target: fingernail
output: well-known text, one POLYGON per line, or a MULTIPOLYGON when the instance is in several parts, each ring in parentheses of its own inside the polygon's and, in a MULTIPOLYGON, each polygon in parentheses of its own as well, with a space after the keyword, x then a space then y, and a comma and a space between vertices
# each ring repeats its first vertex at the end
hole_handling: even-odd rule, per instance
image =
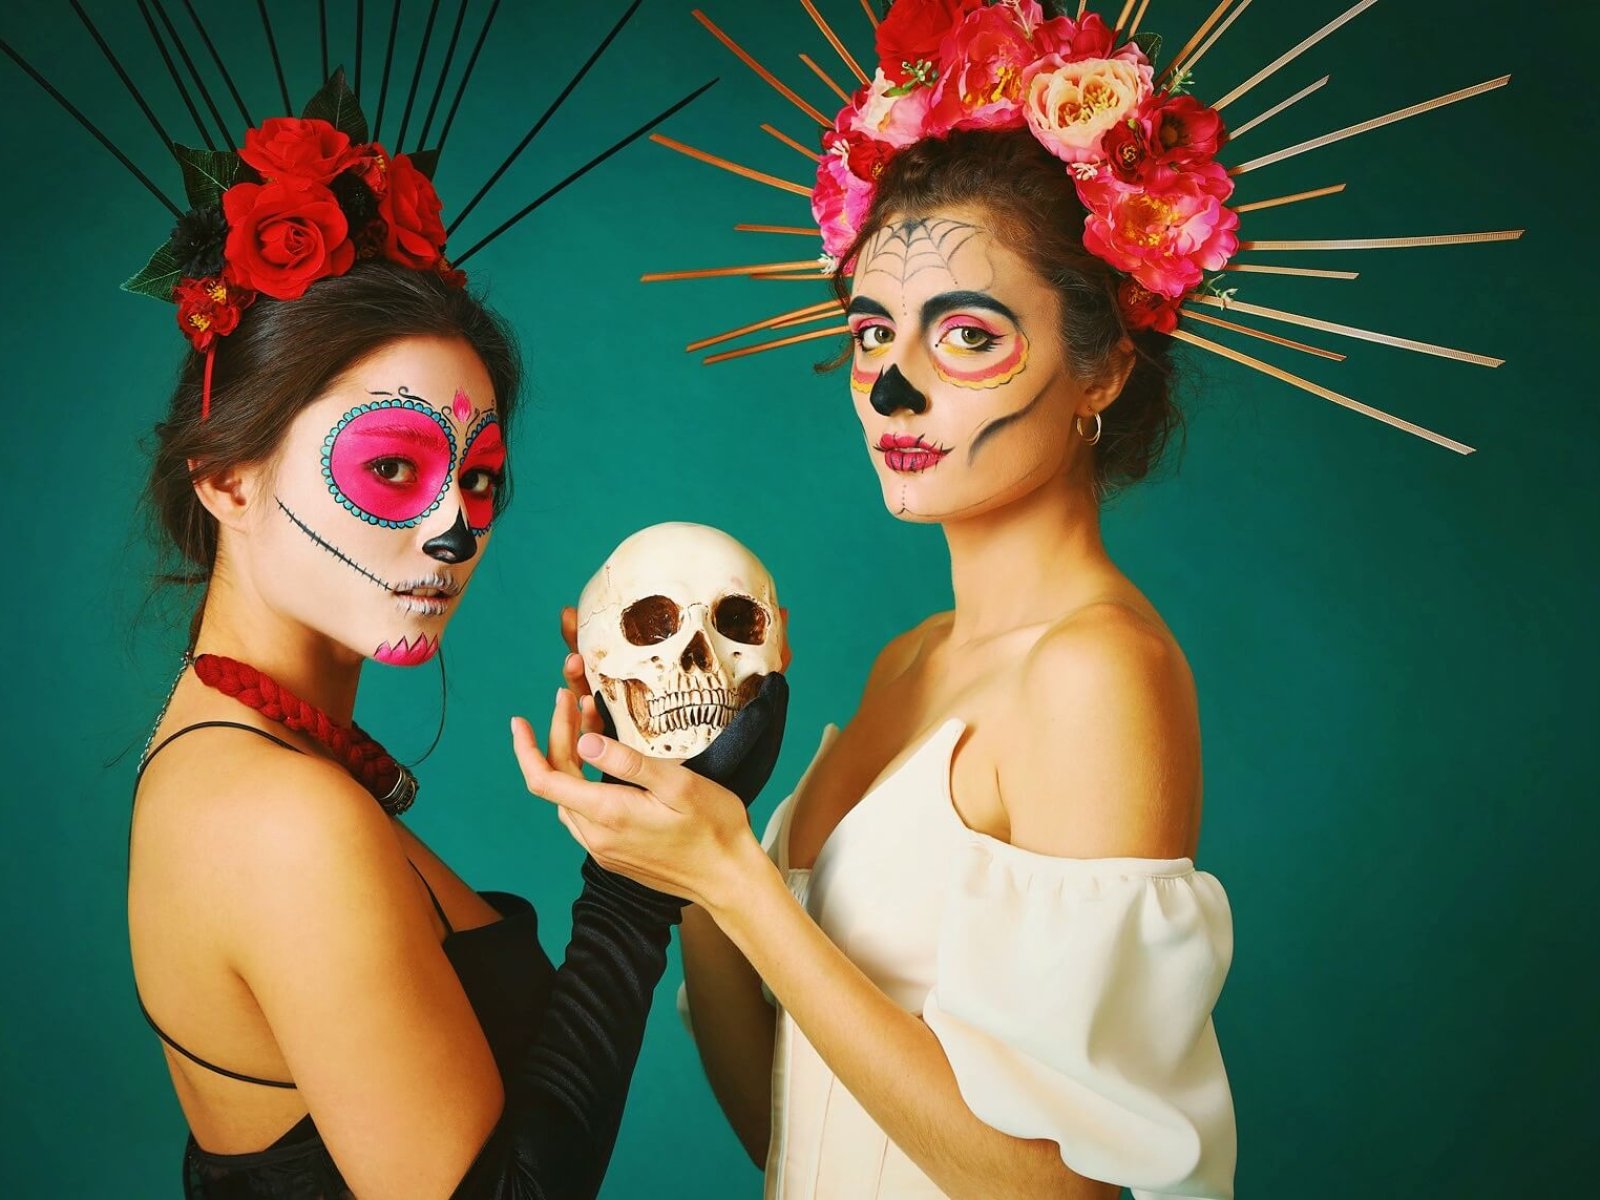
POLYGON ((579 754, 587 759, 595 759, 600 755, 604 747, 604 743, 602 738, 592 733, 586 733, 579 739, 577 746, 579 754))

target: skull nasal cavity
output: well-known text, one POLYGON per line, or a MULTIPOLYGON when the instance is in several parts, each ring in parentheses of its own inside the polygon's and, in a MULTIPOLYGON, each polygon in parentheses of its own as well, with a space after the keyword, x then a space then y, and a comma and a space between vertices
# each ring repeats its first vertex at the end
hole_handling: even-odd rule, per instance
POLYGON ((680 664, 685 671, 696 668, 703 671, 710 670, 713 661, 711 649, 704 633, 697 631, 683 652, 680 664))

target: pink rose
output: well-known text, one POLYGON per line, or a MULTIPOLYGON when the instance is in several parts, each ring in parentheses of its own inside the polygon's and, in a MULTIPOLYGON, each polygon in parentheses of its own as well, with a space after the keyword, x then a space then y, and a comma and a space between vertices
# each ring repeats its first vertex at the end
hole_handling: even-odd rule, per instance
POLYGON ((869 170, 880 169, 894 150, 861 135, 829 131, 823 134, 824 151, 818 166, 817 181, 812 194, 812 212, 823 238, 824 252, 839 259, 853 243, 869 211, 876 188, 875 177, 865 179, 851 171, 852 161, 869 170))
POLYGON ((1223 205, 1226 194, 1218 195, 1219 186, 1231 191, 1231 181, 1216 163, 1217 170, 1174 173, 1168 186, 1156 189, 1148 184, 1132 187, 1106 175, 1077 184, 1078 193, 1088 210, 1083 239, 1085 248, 1155 293, 1177 300, 1200 284, 1204 272, 1220 270, 1237 251, 1237 214, 1223 205))
POLYGON ((1068 163, 1105 161, 1103 138, 1113 127, 1125 121, 1152 92, 1153 72, 1149 65, 1119 58, 1066 61, 1057 53, 1036 62, 1025 74, 1023 113, 1036 138, 1054 155, 1068 163))
POLYGON ((977 9, 946 36, 940 48, 940 75, 931 101, 925 133, 936 137, 958 128, 1001 129, 1021 126, 1025 71, 1039 57, 1014 7, 1002 4, 977 9))
POLYGON ((887 93, 897 85, 880 69, 868 87, 857 92, 855 101, 840 112, 835 128, 861 133, 897 148, 902 148, 922 139, 932 93, 929 88, 918 88, 906 95, 891 96, 887 93))

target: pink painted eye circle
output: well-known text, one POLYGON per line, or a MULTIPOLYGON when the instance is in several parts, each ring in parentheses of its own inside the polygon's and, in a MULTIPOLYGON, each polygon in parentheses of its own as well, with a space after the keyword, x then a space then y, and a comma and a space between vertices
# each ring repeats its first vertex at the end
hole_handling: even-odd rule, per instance
POLYGON ((500 425, 494 413, 484 415, 469 435, 457 474, 464 509, 471 532, 476 536, 486 533, 493 520, 496 495, 503 481, 506 452, 500 425))
POLYGON ((403 528, 415 525, 438 507, 449 485, 455 448, 454 436, 442 415, 418 400, 389 399, 358 406, 345 414, 323 443, 322 472, 330 493, 338 503, 367 523, 389 528, 403 528))

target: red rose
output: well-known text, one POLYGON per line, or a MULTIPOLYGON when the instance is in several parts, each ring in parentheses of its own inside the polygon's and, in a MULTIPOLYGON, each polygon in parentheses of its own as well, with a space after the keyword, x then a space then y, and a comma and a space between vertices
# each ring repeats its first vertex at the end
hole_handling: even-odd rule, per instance
POLYGON ((852 174, 863 181, 875 182, 896 152, 894 147, 872 138, 862 137, 850 147, 847 157, 848 166, 852 174))
POLYGON ((244 147, 239 151, 240 158, 269 181, 280 179, 326 184, 350 165, 350 138, 325 120, 285 117, 266 119, 259 128, 246 131, 244 147))
POLYGON ((897 85, 903 85, 917 77, 904 65, 938 61, 938 49, 945 36, 970 13, 984 6, 984 0, 897 0, 876 30, 876 48, 881 68, 897 85))
POLYGON ((1111 168, 1118 178, 1130 183, 1138 181, 1150 155, 1146 125, 1134 116, 1107 129, 1102 142, 1102 149, 1111 168))
POLYGON ((1147 114, 1151 132, 1150 141, 1152 149, 1163 165, 1174 165, 1200 162, 1214 158, 1226 136, 1222 121, 1215 109, 1205 106, 1189 94, 1170 97, 1148 109, 1147 114))
POLYGON ((388 188, 379 205, 379 213, 386 226, 384 251, 387 257, 404 265, 421 269, 433 267, 440 258, 446 235, 440 216, 442 205, 430 180, 413 166, 408 156, 399 154, 388 163, 388 188))
POLYGON ((262 185, 241 182, 225 191, 222 205, 230 228, 225 248, 230 280, 277 299, 298 299, 316 279, 345 273, 355 260, 355 248, 348 239, 348 223, 334 195, 322 185, 279 181, 262 185))
POLYGON ((1179 315, 1178 306, 1179 302, 1148 290, 1131 277, 1123 281, 1118 290, 1118 304, 1129 329, 1152 329, 1162 333, 1171 333, 1176 329, 1179 315))
POLYGON ((197 351, 205 352, 217 337, 228 335, 237 328, 242 311, 253 302, 255 294, 247 289, 231 285, 216 277, 181 280, 174 289, 174 297, 178 304, 178 321, 180 328, 197 351))

